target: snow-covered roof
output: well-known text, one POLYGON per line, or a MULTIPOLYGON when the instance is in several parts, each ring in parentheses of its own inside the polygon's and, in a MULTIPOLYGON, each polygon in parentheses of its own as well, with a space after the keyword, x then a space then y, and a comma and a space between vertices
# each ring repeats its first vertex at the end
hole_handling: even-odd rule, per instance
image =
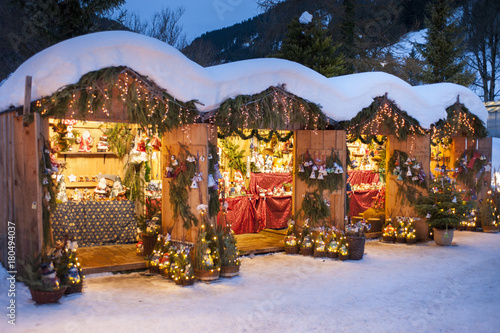
POLYGON ((371 72, 328 78, 300 64, 286 60, 269 58, 246 60, 204 68, 188 59, 178 50, 156 39, 127 31, 110 31, 90 34, 63 41, 40 52, 23 63, 0 87, 0 110, 21 106, 24 100, 25 76, 32 75, 32 101, 51 95, 65 85, 75 83, 86 73, 112 66, 126 66, 148 77, 174 97, 182 101, 198 100, 204 105, 196 105, 201 112, 215 109, 224 101, 239 95, 250 95, 259 93, 271 86, 285 85, 287 91, 321 106, 323 112, 334 121, 351 120, 361 109, 370 105, 374 98, 386 94, 402 109, 418 120, 421 126, 427 127, 446 116, 446 108, 456 102, 457 96, 468 109, 486 123, 487 111, 479 97, 470 90, 460 85, 444 83, 413 87, 397 77, 381 72, 371 72))

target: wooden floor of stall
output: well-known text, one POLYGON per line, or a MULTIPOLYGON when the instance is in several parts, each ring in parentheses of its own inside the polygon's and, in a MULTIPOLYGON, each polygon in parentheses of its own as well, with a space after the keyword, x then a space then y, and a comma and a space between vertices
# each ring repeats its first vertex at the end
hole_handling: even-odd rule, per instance
MULTIPOLYGON (((78 257, 81 264, 83 273, 85 275, 98 273, 123 271, 145 269, 147 268, 145 259, 136 253, 136 243, 131 244, 125 244, 89 247, 83 247, 78 249, 78 257)), ((266 229, 256 234, 246 234, 236 235, 237 245, 242 255, 260 254, 284 251, 284 247, 283 240, 287 229, 281 230, 266 229)))

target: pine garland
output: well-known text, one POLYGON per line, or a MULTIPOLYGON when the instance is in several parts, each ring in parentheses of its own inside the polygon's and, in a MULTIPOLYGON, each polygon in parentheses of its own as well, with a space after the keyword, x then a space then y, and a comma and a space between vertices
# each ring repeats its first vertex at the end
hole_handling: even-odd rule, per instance
POLYGON ((453 137, 459 136, 474 140, 481 138, 485 138, 488 134, 487 130, 482 120, 480 120, 477 116, 473 114, 462 104, 458 101, 446 109, 447 115, 446 121, 441 119, 431 127, 432 137, 432 144, 436 146, 438 141, 447 138, 450 142, 453 137))
POLYGON ((70 116, 80 120, 85 120, 94 113, 101 112, 108 114, 114 101, 120 101, 126 106, 128 121, 139 124, 144 127, 150 127, 159 134, 163 133, 184 125, 193 123, 199 116, 193 101, 185 102, 178 101, 147 78, 135 72, 131 68, 121 67, 110 67, 84 74, 77 83, 68 85, 60 89, 51 96, 40 99, 33 106, 33 110, 45 117, 66 118, 70 116), (113 96, 113 90, 116 86, 120 89, 119 96, 113 96))
POLYGON ((245 135, 243 131, 239 130, 229 135, 224 135, 218 131, 218 139, 224 139, 230 136, 237 135, 243 140, 247 140, 253 137, 258 138, 256 139, 263 142, 268 143, 275 137, 281 142, 287 142, 293 135, 293 130, 282 136, 278 131, 274 130, 269 131, 267 136, 261 136, 258 129, 252 129, 248 135, 245 135))
POLYGON ((282 87, 271 87, 266 90, 258 94, 252 95, 240 95, 234 98, 229 99, 222 103, 214 117, 214 122, 218 127, 220 133, 225 137, 239 132, 242 128, 251 129, 259 129, 266 128, 275 130, 279 128, 285 128, 290 125, 298 125, 308 129, 324 129, 328 123, 326 116, 322 113, 319 106, 287 92, 282 87))
POLYGON ((415 135, 420 136, 426 134, 426 130, 421 127, 416 119, 412 117, 406 112, 399 109, 395 102, 387 99, 387 95, 380 97, 376 97, 370 106, 361 110, 353 119, 342 124, 347 133, 357 139, 364 135, 371 135, 385 129, 386 133, 394 134, 399 141, 405 141, 409 135, 415 135))

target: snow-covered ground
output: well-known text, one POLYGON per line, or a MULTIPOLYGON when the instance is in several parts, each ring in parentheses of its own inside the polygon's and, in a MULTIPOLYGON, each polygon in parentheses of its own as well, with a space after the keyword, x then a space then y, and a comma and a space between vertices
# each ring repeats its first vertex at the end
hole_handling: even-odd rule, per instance
MULTIPOLYGON (((65 297, 57 304, 37 306, 32 301, 27 288, 23 284, 17 283, 17 318, 15 327, 9 326, 5 314, 0 321, 0 332, 263 332, 498 332, 500 324, 500 234, 455 232, 455 246, 440 247, 431 242, 414 245, 386 244, 376 241, 367 242, 364 260, 343 262, 326 259, 278 254, 243 258, 240 276, 232 279, 221 279, 212 284, 198 283, 191 287, 180 287, 158 276, 146 276, 140 273, 109 275, 91 275, 85 280, 84 293, 65 297)), ((8 305, 6 271, 1 267, 0 303, 5 312, 8 305)))

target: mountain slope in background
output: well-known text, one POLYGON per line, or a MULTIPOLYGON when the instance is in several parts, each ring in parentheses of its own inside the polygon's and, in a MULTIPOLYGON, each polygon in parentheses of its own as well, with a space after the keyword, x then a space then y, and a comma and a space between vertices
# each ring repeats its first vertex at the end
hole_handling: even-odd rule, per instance
MULTIPOLYGON (((265 57, 275 53, 287 32, 287 25, 293 18, 298 17, 305 11, 320 16, 325 24, 335 44, 341 41, 341 28, 343 17, 343 1, 311 0, 288 0, 277 5, 267 12, 233 26, 205 33, 194 40, 190 45, 183 49, 183 53, 194 61, 206 66, 246 59, 265 57)), ((424 9, 429 0, 415 0, 411 1, 401 0, 356 0, 356 32, 366 49, 371 47, 380 48, 397 42, 401 36, 410 31, 421 29, 425 11, 424 9)))

